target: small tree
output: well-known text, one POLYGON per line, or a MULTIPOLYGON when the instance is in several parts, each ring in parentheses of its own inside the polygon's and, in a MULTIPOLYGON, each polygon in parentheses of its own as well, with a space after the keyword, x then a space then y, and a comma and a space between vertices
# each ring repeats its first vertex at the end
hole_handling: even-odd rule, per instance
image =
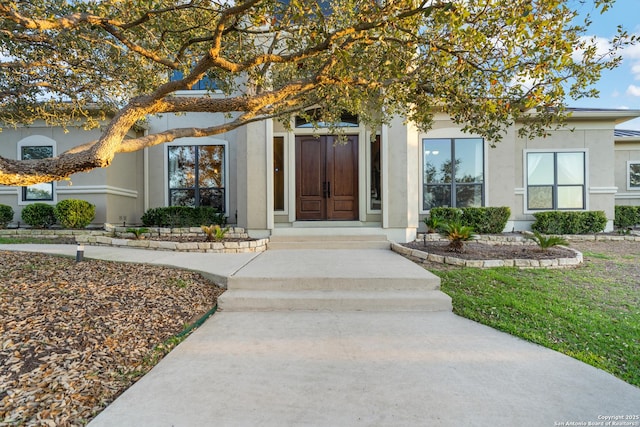
MULTIPOLYGON (((514 122, 522 118, 518 136, 540 136, 566 119, 565 98, 578 99, 598 94, 592 86, 604 70, 616 67, 621 60, 619 51, 636 40, 620 28, 604 54, 594 40, 586 37, 592 17, 576 20, 581 2, 570 0, 545 1, 355 0, 256 0, 124 1, 4 0, 0 2, 0 23, 2 42, 0 74, 0 121, 9 126, 43 120, 52 125, 66 125, 82 119, 85 127, 101 127, 101 135, 52 158, 25 161, 0 158, 0 185, 26 185, 64 179, 72 174, 110 165, 117 153, 132 152, 185 137, 203 137, 225 133, 255 121, 274 118, 288 124, 292 115, 303 114, 311 106, 319 106, 313 122, 338 123, 343 110, 356 114, 362 122, 374 129, 395 116, 403 116, 425 129, 431 126, 434 110, 446 112, 467 131, 495 143, 514 122), (191 112, 221 113, 230 119, 197 127, 180 127, 129 139, 131 128, 151 114, 191 112), (188 89, 203 81, 208 89, 220 90, 227 96, 176 96, 176 92, 188 89)), ((596 0, 588 6, 601 13, 611 7, 615 0, 596 0)))

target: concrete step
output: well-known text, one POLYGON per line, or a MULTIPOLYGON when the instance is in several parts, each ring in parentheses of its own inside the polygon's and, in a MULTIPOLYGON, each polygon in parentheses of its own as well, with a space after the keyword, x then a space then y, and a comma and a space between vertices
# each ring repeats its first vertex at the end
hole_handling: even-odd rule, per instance
MULTIPOLYGON (((388 249, 329 250, 315 249, 297 250, 268 250, 255 257, 251 261, 227 279, 227 291, 217 299, 222 310, 234 311, 323 310, 334 311, 451 311, 451 299, 440 291, 440 278, 388 249)), ((360 242, 373 241, 375 239, 362 237, 360 242)))
POLYGON ((369 291, 377 292, 382 291, 415 291, 440 290, 440 279, 436 276, 429 273, 426 277, 400 276, 394 278, 386 277, 338 277, 334 275, 328 276, 268 277, 252 277, 233 276, 227 279, 227 288, 235 290, 280 291, 369 291))
POLYGON ((275 235, 271 236, 267 245, 268 249, 280 250, 321 249, 390 249, 390 243, 385 235, 329 235, 323 234, 321 235, 275 235))
POLYGON ((379 291, 274 291, 239 290, 229 289, 218 298, 218 306, 220 310, 229 312, 238 311, 334 311, 338 312, 351 311, 386 312, 397 311, 401 312, 418 311, 424 312, 447 311, 452 310, 451 297, 437 290, 425 291, 399 291, 395 290, 379 291))

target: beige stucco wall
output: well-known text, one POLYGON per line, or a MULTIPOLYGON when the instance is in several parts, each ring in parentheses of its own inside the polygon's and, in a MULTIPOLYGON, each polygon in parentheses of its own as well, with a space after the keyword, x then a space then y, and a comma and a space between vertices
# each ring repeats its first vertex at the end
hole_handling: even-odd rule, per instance
POLYGON ((627 176, 628 172, 627 167, 629 161, 633 161, 640 162, 640 139, 623 138, 615 142, 615 184, 618 188, 618 192, 615 197, 615 205, 629 205, 640 206, 640 190, 628 188, 627 176))
MULTIPOLYGON (((54 182, 54 199, 52 204, 65 199, 81 199, 96 205, 96 216, 92 224, 99 225, 109 221, 117 221, 119 210, 130 218, 138 217, 142 214, 141 205, 134 198, 143 191, 141 184, 142 170, 141 154, 136 153, 117 155, 110 167, 101 169, 95 169, 89 172, 73 174, 68 181, 54 182)), ((60 127, 50 127, 41 121, 29 126, 14 128, 4 128, 0 134, 0 155, 9 158, 20 158, 18 146, 21 142, 27 145, 37 144, 54 145, 54 153, 58 155, 75 146, 97 139, 102 129, 85 130, 80 127, 69 126, 66 130, 60 127)), ((21 211, 28 203, 21 201, 21 187, 0 186, 0 203, 11 206, 15 211, 14 222, 21 221, 21 211)), ((130 136, 136 136, 133 131, 130 136)))
MULTIPOLYGON (((485 141, 485 206, 508 206, 512 213, 505 231, 528 229, 534 218, 531 212, 526 211, 525 150, 547 150, 551 151, 570 150, 585 150, 587 162, 586 205, 587 210, 604 210, 611 224, 614 215, 613 202, 617 184, 614 179, 613 120, 575 120, 569 122, 565 128, 552 132, 545 138, 523 139, 517 137, 517 126, 508 130, 501 141, 492 147, 485 141)), ((476 136, 461 132, 461 126, 453 124, 447 116, 436 113, 432 129, 425 133, 421 133, 419 138, 467 138, 476 136)), ((417 158, 421 159, 421 147, 418 145, 417 158)), ((421 221, 428 213, 421 210, 420 215, 421 221)))

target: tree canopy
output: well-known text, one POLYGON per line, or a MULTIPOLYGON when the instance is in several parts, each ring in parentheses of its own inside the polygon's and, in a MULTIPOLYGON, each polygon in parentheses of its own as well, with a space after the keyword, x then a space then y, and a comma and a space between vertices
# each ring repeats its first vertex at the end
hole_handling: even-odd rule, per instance
MULTIPOLYGON (((621 47, 636 41, 621 28, 605 53, 597 50, 595 42, 586 38, 590 18, 576 24, 576 8, 583 0, 99 0, 0 0, 0 122, 5 127, 45 120, 47 124, 97 126, 106 119, 99 138, 48 159, 30 160, 0 159, 0 184, 21 185, 64 179, 74 173, 108 166, 116 153, 130 152, 182 138, 220 134, 254 121, 272 117, 286 122, 291 116, 315 105, 321 113, 313 119, 335 123, 343 110, 358 113, 360 118, 374 127, 399 114, 428 129, 434 111, 444 111, 467 130, 497 143, 506 128, 527 114, 522 136, 538 135, 566 119, 565 100, 596 95, 593 85, 603 70, 617 66, 621 47), (132 127, 150 114, 208 112, 229 114, 229 120, 211 127, 171 129, 137 138, 125 138, 132 127), (219 91, 195 97, 180 97, 175 92, 189 88, 207 76, 219 91)), ((594 0, 594 13, 606 11, 615 0, 594 0)))

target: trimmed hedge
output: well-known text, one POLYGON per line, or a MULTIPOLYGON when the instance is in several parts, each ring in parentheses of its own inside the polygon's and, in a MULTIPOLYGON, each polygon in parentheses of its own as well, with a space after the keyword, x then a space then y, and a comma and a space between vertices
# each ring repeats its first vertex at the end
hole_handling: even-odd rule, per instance
POLYGON ((84 228, 92 222, 95 217, 95 205, 83 200, 71 199, 67 199, 57 203, 54 209, 54 215, 58 222, 65 228, 84 228))
POLYGON ((602 211, 550 211, 546 212, 539 212, 534 214, 535 220, 531 227, 533 231, 537 231, 543 234, 565 235, 566 234, 588 234, 602 232, 606 226, 607 220, 605 213, 602 211))
POLYGON ((615 206, 615 211, 614 224, 616 228, 630 228, 636 225, 640 224, 640 207, 636 206, 615 206))
POLYGON ((511 213, 509 207, 476 207, 452 208, 438 207, 430 210, 430 214, 432 218, 436 218, 440 222, 446 222, 446 223, 459 221, 464 226, 472 227, 475 233, 486 234, 499 234, 503 232, 511 213))
POLYGON ((1 205, 0 203, 0 228, 5 228, 9 222, 10 223, 13 219, 14 215, 14 211, 13 210, 10 206, 6 205, 1 205))
POLYGON ((197 207, 171 206, 165 207, 151 208, 144 213, 141 219, 144 226, 171 227, 199 227, 202 225, 219 225, 222 227, 226 225, 227 220, 223 213, 220 213, 215 209, 211 207, 197 207))
POLYGON ((24 222, 34 228, 45 228, 55 224, 56 220, 54 213, 54 207, 48 204, 42 203, 34 203, 24 207, 21 214, 21 217, 24 222))

